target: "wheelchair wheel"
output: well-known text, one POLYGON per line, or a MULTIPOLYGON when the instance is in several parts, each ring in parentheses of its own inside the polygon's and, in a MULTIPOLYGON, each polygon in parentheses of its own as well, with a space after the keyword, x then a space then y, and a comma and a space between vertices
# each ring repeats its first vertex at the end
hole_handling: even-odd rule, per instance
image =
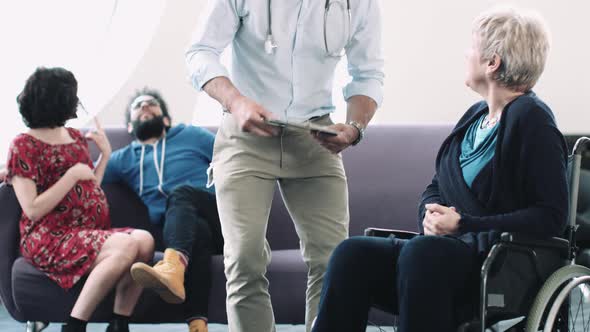
POLYGON ((527 319, 525 332, 550 331, 557 331, 561 332, 570 331, 590 331, 590 269, 577 265, 569 265, 559 269, 550 276, 544 284, 536 297, 527 319))

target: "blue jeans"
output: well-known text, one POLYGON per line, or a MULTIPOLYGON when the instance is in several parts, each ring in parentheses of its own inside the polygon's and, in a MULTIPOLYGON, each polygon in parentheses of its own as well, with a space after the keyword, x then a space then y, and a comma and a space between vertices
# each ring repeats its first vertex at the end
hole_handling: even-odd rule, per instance
POLYGON ((335 250, 330 261, 323 286, 318 315, 313 332, 352 331, 366 331, 369 309, 374 306, 398 315, 398 332, 428 331, 447 332, 456 331, 458 325, 473 318, 479 285, 478 260, 474 249, 457 239, 449 237, 431 236, 419 236, 411 240, 402 240, 389 238, 353 237, 340 244, 335 250))
POLYGON ((187 185, 183 185, 175 189, 170 195, 168 199, 163 232, 163 239, 166 247, 180 251, 190 259, 185 276, 185 285, 187 296, 184 308, 187 319, 203 317, 208 317, 208 306, 211 284, 211 256, 215 254, 221 254, 223 250, 223 242, 215 195, 206 191, 187 185))

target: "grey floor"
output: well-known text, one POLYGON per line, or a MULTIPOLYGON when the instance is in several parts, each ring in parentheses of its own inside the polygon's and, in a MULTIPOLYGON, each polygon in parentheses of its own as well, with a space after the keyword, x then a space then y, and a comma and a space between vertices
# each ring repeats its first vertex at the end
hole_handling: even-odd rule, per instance
MULTIPOLYGON (((130 332, 158 332, 162 331, 173 332, 187 332, 188 330, 186 325, 182 324, 162 324, 158 325, 131 325, 130 332)), ((13 320, 2 305, 0 303, 0 332, 25 332, 25 324, 13 320)), ((287 325, 281 325, 277 327, 277 332, 304 332, 305 330, 303 326, 287 325)), ((106 324, 90 324, 87 332, 104 332, 106 328, 106 324)), ((228 332, 227 326, 223 325, 213 324, 209 326, 209 332, 228 332)), ((59 324, 52 324, 42 332, 61 332, 59 324)), ((369 327, 366 332, 379 332, 379 329, 375 327, 369 327)), ((388 328, 384 328, 380 331, 392 332, 394 330, 390 327, 388 328)))

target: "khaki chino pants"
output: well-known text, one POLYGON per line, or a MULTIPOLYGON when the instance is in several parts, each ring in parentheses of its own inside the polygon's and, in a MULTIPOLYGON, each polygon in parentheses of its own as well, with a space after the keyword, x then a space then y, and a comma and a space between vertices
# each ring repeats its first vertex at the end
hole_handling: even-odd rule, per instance
MULTIPOLYGON (((347 182, 340 154, 333 154, 319 145, 308 132, 283 129, 279 137, 265 138, 242 132, 232 114, 225 114, 222 125, 217 134, 214 147, 211 176, 215 182, 218 207, 225 244, 224 249, 224 261, 227 280, 227 308, 229 332, 275 332, 275 324, 265 272, 271 259, 271 249, 266 239, 267 224, 276 183, 278 183, 283 199, 296 228, 304 261, 309 269, 306 296, 306 329, 310 332, 310 325, 316 315, 324 275, 329 258, 334 248, 348 236, 349 215, 347 182)), ((318 124, 331 125, 330 118, 325 116, 313 121, 318 124)))

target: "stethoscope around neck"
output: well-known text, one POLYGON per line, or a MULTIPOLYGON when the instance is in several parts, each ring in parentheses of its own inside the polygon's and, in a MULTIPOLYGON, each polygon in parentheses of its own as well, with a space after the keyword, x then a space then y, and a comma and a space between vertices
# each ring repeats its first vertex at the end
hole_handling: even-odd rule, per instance
MULTIPOLYGON (((323 27, 323 32, 325 51, 327 56, 334 57, 342 57, 345 53, 344 49, 337 51, 333 51, 329 49, 327 31, 327 25, 328 15, 332 5, 337 5, 341 7, 346 10, 348 18, 348 35, 346 45, 350 41, 351 35, 351 24, 352 18, 351 11, 350 0, 346 0, 346 9, 341 1, 325 0, 325 9, 323 27)), ((278 47, 274 40, 272 32, 272 16, 271 12, 272 4, 271 6, 272 0, 268 0, 268 6, 267 10, 268 18, 268 23, 267 34, 264 46, 266 53, 270 55, 274 53, 274 49, 278 47)))

